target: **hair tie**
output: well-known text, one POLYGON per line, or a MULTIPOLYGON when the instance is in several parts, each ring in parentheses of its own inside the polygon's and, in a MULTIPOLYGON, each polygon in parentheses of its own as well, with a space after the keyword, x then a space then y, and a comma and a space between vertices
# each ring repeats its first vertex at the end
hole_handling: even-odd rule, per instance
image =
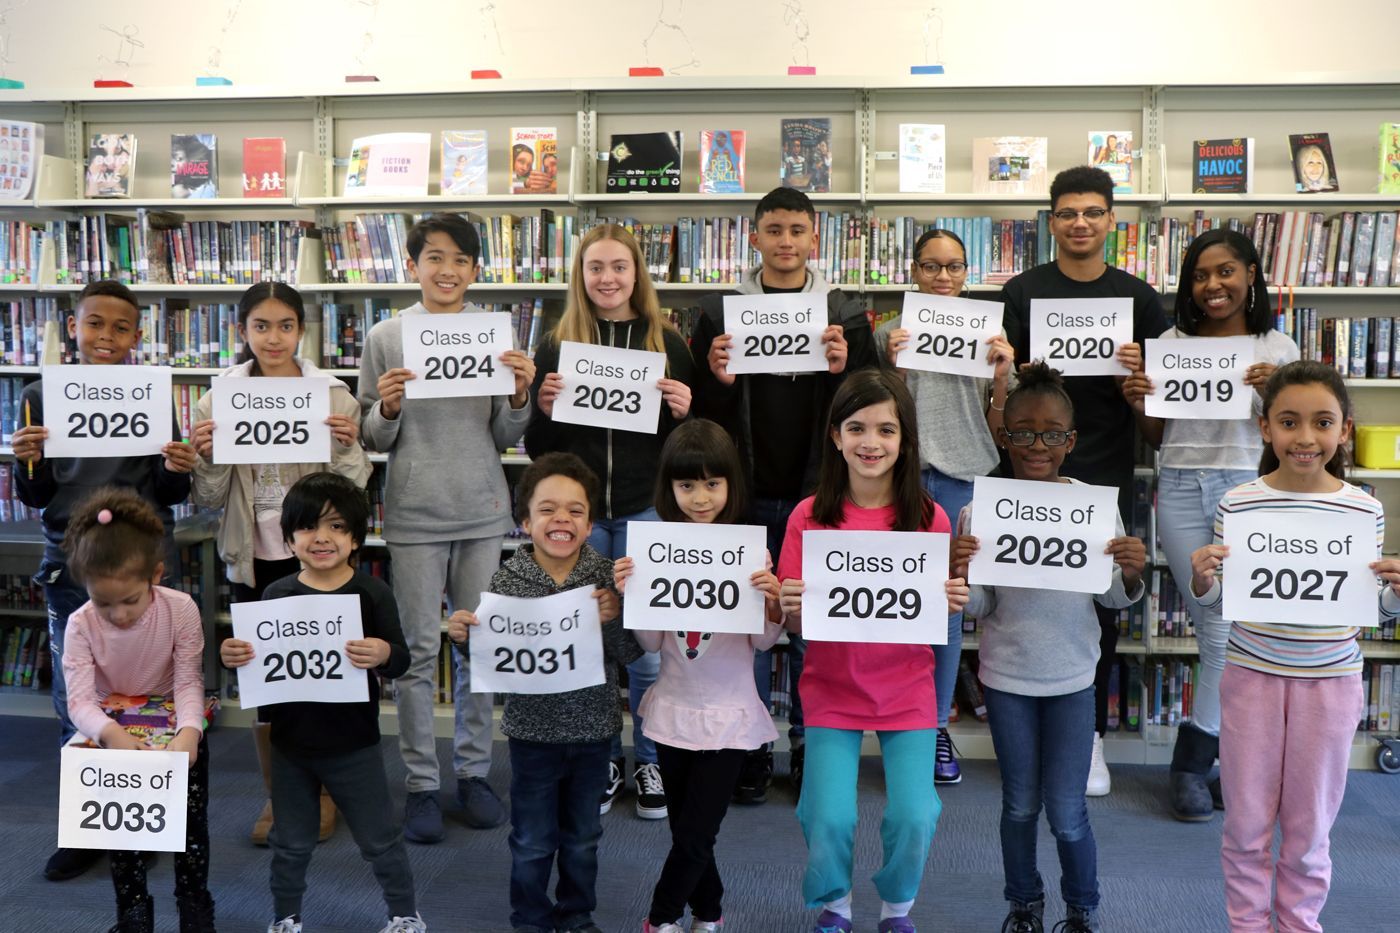
POLYGON ((103 508, 97 513, 97 520, 99 524, 105 525, 110 524, 113 518, 113 515, 110 509, 103 508))

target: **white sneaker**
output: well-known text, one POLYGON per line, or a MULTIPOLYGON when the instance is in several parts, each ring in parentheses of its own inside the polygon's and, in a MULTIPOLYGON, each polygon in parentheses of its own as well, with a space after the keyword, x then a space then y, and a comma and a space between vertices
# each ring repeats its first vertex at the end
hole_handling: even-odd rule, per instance
POLYGON ((690 933, 718 933, 722 930, 724 923, 723 917, 719 920, 715 921, 707 921, 693 920, 690 933))
POLYGON ((415 913, 411 916, 403 917, 395 916, 389 922, 379 933, 426 933, 427 927, 419 914, 415 913))
POLYGON ((1085 791, 1085 795, 1091 797, 1107 796, 1111 789, 1111 777, 1104 756, 1103 737, 1095 733, 1093 743, 1091 762, 1085 791))
POLYGON ((302 925, 298 915, 290 915, 282 919, 273 921, 267 928, 267 933, 302 933, 302 925))

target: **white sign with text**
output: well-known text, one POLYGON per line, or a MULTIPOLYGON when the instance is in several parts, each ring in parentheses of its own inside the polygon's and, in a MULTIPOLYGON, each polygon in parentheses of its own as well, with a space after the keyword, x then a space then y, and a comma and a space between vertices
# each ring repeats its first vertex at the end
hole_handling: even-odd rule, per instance
POLYGON ((665 377, 666 357, 663 353, 565 341, 561 345, 558 371, 563 378, 564 390, 553 406, 553 419, 560 422, 652 434, 657 433, 662 394, 656 382, 665 377))
POLYGON ((62 848, 154 852, 185 852, 189 757, 185 752, 89 748, 70 744, 61 750, 58 846, 62 848))
POLYGON ((406 399, 509 395, 514 392, 514 372, 500 360, 501 355, 513 348, 513 331, 510 314, 503 312, 463 312, 455 314, 416 314, 402 317, 403 365, 414 373, 416 377, 404 383, 406 399))
POLYGON ((483 592, 475 613, 479 624, 470 628, 468 646, 471 668, 471 691, 475 693, 557 694, 606 683, 598 602, 593 596, 594 588, 585 586, 550 596, 530 599, 483 592))
POLYGON ((1030 356, 1032 360, 1042 359, 1065 376, 1128 376, 1131 372, 1114 358, 1117 348, 1133 341, 1133 298, 1054 299, 1032 298, 1030 312, 1030 356))
POLYGON ((1250 418, 1254 391, 1243 382, 1246 371, 1254 363, 1255 339, 1247 336, 1179 339, 1148 339, 1143 342, 1144 371, 1155 387, 1152 395, 1145 396, 1145 413, 1156 418, 1233 420, 1250 418))
POLYGON ((117 365, 59 365, 43 367, 42 391, 44 424, 49 434, 44 443, 44 456, 78 458, 144 456, 160 454, 164 445, 172 440, 173 409, 170 367, 117 365))
POLYGON ((968 565, 969 582, 974 585, 1019 587, 1102 594, 1111 587, 1113 560, 1105 550, 1117 531, 1118 490, 1112 487, 984 477, 975 477, 969 533, 978 538, 979 549, 968 565))
POLYGON ((727 370, 731 375, 765 373, 826 372, 828 367, 821 336, 828 325, 825 294, 800 292, 792 293, 727 295, 723 297, 725 332, 733 337, 727 370))
POLYGON ((802 533, 802 570, 805 587, 802 597, 802 637, 809 641, 828 641, 905 644, 947 644, 948 626, 947 580, 950 536, 946 533, 874 531, 809 530, 802 533))
POLYGON ((760 635, 764 630, 765 598, 752 584, 750 575, 765 568, 767 562, 766 531, 762 526, 631 521, 627 527, 627 551, 636 567, 627 582, 624 603, 624 627, 643 630, 723 632, 760 635))
POLYGON ((910 332, 908 345, 897 355, 896 365, 901 368, 991 379, 994 374, 994 365, 987 360, 988 342, 1002 330, 1003 306, 994 302, 906 291, 899 325, 910 332))
POLYGON ((353 595, 300 595, 256 602, 231 604, 234 637, 252 643, 254 656, 250 663, 237 669, 241 707, 247 708, 299 701, 334 703, 364 702, 370 698, 366 670, 354 667, 345 653, 345 643, 364 638, 360 598, 353 595))
POLYGON ((214 462, 220 465, 247 464, 330 463, 332 436, 326 421, 330 414, 330 377, 219 377, 211 380, 214 462))

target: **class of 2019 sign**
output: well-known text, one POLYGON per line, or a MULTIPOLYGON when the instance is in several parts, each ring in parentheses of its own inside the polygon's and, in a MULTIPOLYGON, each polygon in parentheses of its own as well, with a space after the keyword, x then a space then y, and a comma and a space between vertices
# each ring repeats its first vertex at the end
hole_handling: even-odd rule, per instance
POLYGON ((802 537, 802 577, 805 587, 802 597, 802 636, 805 640, 901 644, 947 644, 948 619, 947 582, 950 536, 944 533, 922 532, 807 530, 802 537))
POLYGON ((252 643, 255 657, 247 665, 237 668, 240 704, 246 708, 300 701, 336 703, 364 702, 370 697, 365 669, 353 667, 343 648, 348 641, 364 639, 360 597, 352 595, 303 595, 253 602, 231 604, 234 637, 252 643))
POLYGON ((601 624, 597 599, 593 597, 594 588, 585 586, 541 598, 523 598, 483 592, 475 613, 479 624, 469 628, 470 686, 473 693, 554 694, 605 684, 601 624))
POLYGON ((58 846, 64 848, 126 851, 185 852, 189 757, 185 752, 89 748, 70 744, 61 751, 58 846))
POLYGON ((634 562, 634 572, 627 582, 624 603, 624 623, 626 628, 643 630, 724 632, 761 635, 765 626, 765 596, 750 582, 751 575, 767 566, 766 531, 762 526, 632 521, 627 526, 627 552, 634 562))
POLYGON ((1104 550, 1117 533, 1118 491, 1111 487, 1012 479, 975 477, 970 533, 978 538, 979 549, 968 564, 968 581, 974 585, 1023 587, 1101 594, 1111 587, 1113 560, 1104 550))
POLYGON ((652 434, 657 433, 662 395, 656 383, 666 375, 666 358, 664 353, 562 341, 560 349, 559 372, 563 380, 563 392, 554 402, 552 419, 559 422, 652 434))
POLYGON ((1145 396, 1145 412, 1149 417, 1183 419, 1246 419, 1252 415, 1253 389, 1244 383, 1245 372, 1254 362, 1254 338, 1243 336, 1232 337, 1173 339, 1148 339, 1143 342, 1144 371, 1153 384, 1153 394, 1145 396))
POLYGON ((725 332, 733 337, 726 369, 732 375, 761 373, 827 372, 828 366, 821 337, 827 326, 826 295, 812 292, 754 295, 726 295, 723 299, 725 332))
POLYGON ((402 317, 403 365, 416 375, 404 384, 406 399, 508 395, 514 393, 514 371, 499 360, 501 355, 513 348, 513 332, 510 314, 502 312, 463 312, 455 314, 415 314, 402 317))
POLYGON ((928 371, 991 379, 994 374, 994 365, 987 360, 989 341, 1001 333, 1003 308, 999 303, 906 291, 899 325, 909 332, 909 343, 896 357, 896 365, 903 369, 928 371))
POLYGON ((213 462, 220 465, 244 464, 329 463, 331 459, 332 437, 327 420, 330 414, 330 377, 218 377, 211 380, 213 431, 213 462))
POLYGON ((115 365, 62 365, 44 367, 42 385, 44 423, 49 432, 44 444, 44 456, 78 458, 144 456, 160 454, 164 445, 172 440, 171 427, 173 416, 170 367, 115 365))
POLYGON ((1042 359, 1065 376, 1128 376, 1131 372, 1116 360, 1115 355, 1120 346, 1133 341, 1133 298, 1115 298, 1079 299, 1032 299, 1030 309, 1030 355, 1033 360, 1042 359))

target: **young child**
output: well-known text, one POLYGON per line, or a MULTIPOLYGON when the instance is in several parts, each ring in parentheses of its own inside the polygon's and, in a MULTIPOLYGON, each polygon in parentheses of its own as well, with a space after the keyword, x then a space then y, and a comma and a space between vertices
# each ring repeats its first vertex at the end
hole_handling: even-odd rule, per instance
MULTIPOLYGON (((348 823, 363 858, 371 864, 383 893, 390 920, 380 933, 421 933, 427 928, 416 910, 413 877, 400 827, 394 817, 379 742, 379 676, 396 679, 409 668, 409 652, 402 633, 392 592, 384 582, 355 570, 354 560, 367 535, 369 516, 367 500, 359 485, 336 473, 309 473, 287 489, 280 512, 282 534, 304 569, 266 586, 264 599, 309 595, 352 595, 360 600, 363 638, 345 641, 344 654, 350 665, 368 671, 369 698, 359 703, 294 702, 259 707, 259 720, 271 725, 271 791, 276 822, 269 837, 274 916, 267 933, 300 933, 306 874, 319 834, 321 788, 325 788, 348 823)), ((231 637, 221 644, 220 658, 227 667, 240 668, 256 659, 252 643, 231 637)))
MULTIPOLYGON (((885 864, 873 878, 882 901, 879 933, 913 933, 915 927, 908 915, 917 894, 941 807, 933 782, 937 723, 933 653, 928 645, 821 642, 809 642, 800 688, 806 701, 807 770, 797 810, 809 851, 802 892, 808 907, 822 907, 813 933, 850 933, 853 848, 857 816, 857 777, 863 731, 875 730, 881 742, 887 800, 881 828, 885 864)), ((801 619, 803 532, 813 529, 881 530, 949 532, 948 518, 920 486, 917 419, 912 398, 902 380, 891 372, 868 369, 852 373, 836 391, 831 406, 816 493, 798 504, 789 520, 778 571, 785 625, 800 632, 801 619)), ((950 579, 946 586, 949 612, 962 611, 968 592, 962 579, 950 579)))
MULTIPOLYGON (((407 235, 408 269, 421 285, 422 300, 369 331, 359 382, 363 439, 369 450, 388 452, 384 534, 393 568, 392 583, 413 661, 397 687, 401 751, 407 767, 404 836, 411 843, 437 843, 444 838, 433 722, 444 588, 453 607, 473 606, 500 562, 502 538, 514 528, 500 452, 520 439, 530 415, 529 388, 535 374, 533 362, 518 350, 506 351, 499 361, 515 373, 514 393, 509 397, 428 398, 405 401, 405 383, 416 375, 403 366, 403 319, 410 315, 472 313, 481 310, 465 302, 465 292, 477 275, 481 244, 475 228, 458 214, 433 214, 414 225, 407 235)), ((458 656, 454 694, 456 722, 453 768, 457 778, 457 799, 469 827, 490 828, 505 821, 504 805, 486 780, 490 767, 492 696, 471 692, 467 658, 458 656)))
MULTIPOLYGON (((1318 931, 1331 877, 1330 831, 1343 799, 1352 739, 1366 705, 1361 686, 1362 657, 1355 625, 1299 625, 1233 621, 1221 683, 1220 761, 1225 810, 1221 855, 1230 928, 1237 933, 1268 931, 1274 913, 1280 930, 1318 931), (1271 854, 1276 827, 1282 832, 1277 863, 1271 854)), ((1229 550, 1222 542, 1226 516, 1284 509, 1303 525, 1311 514, 1344 513, 1374 515, 1377 554, 1384 542, 1384 514, 1379 501, 1345 481, 1346 447, 1354 427, 1345 383, 1332 366, 1306 360, 1279 367, 1264 386, 1259 428, 1265 445, 1256 479, 1226 492, 1217 509, 1213 542, 1192 553, 1192 593, 1209 609, 1219 611, 1223 598, 1219 575, 1229 570, 1229 550)), ((1369 564, 1384 584, 1378 599, 1381 620, 1400 618, 1400 560, 1389 558, 1369 564)))
MULTIPOLYGON (((898 355, 909 345, 910 331, 903 327, 902 314, 878 326, 875 335, 881 363, 901 374, 914 397, 919 420, 921 478, 924 488, 952 521, 972 499, 974 477, 992 472, 1000 462, 995 442, 999 434, 1015 354, 1003 334, 988 342, 986 360, 995 365, 992 379, 896 368, 898 355)), ((920 293, 966 298, 967 257, 964 242, 953 232, 936 228, 925 231, 916 242, 910 276, 920 293)), ((957 784, 962 775, 947 728, 960 664, 963 637, 961 613, 949 616, 947 644, 934 645, 939 728, 935 774, 936 784, 957 784)))
MULTIPOLYGON (((864 305, 826 281, 807 261, 819 244, 816 209, 803 191, 781 187, 768 192, 757 204, 749 243, 760 255, 761 265, 744 271, 736 292, 742 294, 806 293, 824 297, 827 325, 822 335, 829 372, 810 374, 729 374, 727 367, 733 338, 725 329, 722 294, 704 296, 691 343, 699 381, 694 414, 718 422, 735 439, 753 498, 752 522, 767 527, 769 552, 778 563, 789 516, 799 501, 813 491, 826 433, 825 420, 835 390, 848 372, 878 364, 864 305)), ((765 747, 752 750, 736 787, 736 803, 763 804, 773 771, 772 752, 765 747)), ((803 771, 803 703, 797 690, 792 691, 789 724, 791 783, 800 791, 803 771)), ((755 678, 761 701, 769 708, 772 683, 772 654, 768 650, 755 655, 755 678)), ((805 642, 793 633, 787 652, 793 684, 800 680, 805 642)))
MULTIPOLYGON (((580 242, 573 265, 568 303, 558 326, 540 346, 536 359, 535 412, 524 438, 531 457, 554 451, 575 452, 603 483, 602 507, 593 524, 588 543, 606 558, 615 559, 626 554, 626 530, 628 521, 657 520, 650 501, 662 442, 689 413, 695 369, 684 338, 661 314, 658 299, 635 238, 621 226, 604 224, 591 229, 580 242), (666 376, 656 381, 664 396, 655 433, 616 432, 602 428, 553 421, 553 403, 564 390, 567 376, 558 372, 559 348, 564 340, 666 353, 666 376)), ((652 742, 644 735, 644 717, 635 715, 633 723, 637 815, 648 820, 667 817, 664 788, 652 742)), ((655 653, 647 653, 629 666, 630 709, 637 713, 643 693, 656 679, 659 663, 655 653)), ((625 760, 619 735, 607 767, 609 781, 599 807, 605 814, 624 787, 625 760)))
MULTIPOLYGON (((981 620, 980 671, 1002 786, 1001 834, 1006 898, 1012 906, 1002 928, 1009 933, 1042 933, 1045 889, 1036 867, 1037 832, 1042 802, 1057 845, 1062 869, 1061 888, 1068 916, 1056 929, 1074 933, 1098 930, 1097 854, 1085 800, 1085 787, 1093 752, 1094 678, 1100 647, 1096 604, 1118 610, 1142 598, 1146 550, 1141 540, 1124 534, 1121 517, 1116 517, 1116 534, 1104 548, 1115 560, 1110 588, 1098 595, 1031 588, 972 586, 967 611, 981 620)), ((1075 443, 1074 410, 1059 374, 1041 361, 1022 368, 1017 387, 1007 398, 1000 441, 1010 457, 1017 480, 1078 484, 1058 472, 1075 443)), ((954 572, 965 576, 969 559, 980 549, 978 539, 970 535, 971 505, 963 510, 953 555, 954 572)))
MULTIPOLYGON (((660 675, 640 703, 648 737, 654 741, 663 778, 673 842, 656 885, 643 933, 682 933, 681 919, 688 903, 692 913, 691 933, 712 933, 721 929, 723 887, 714 856, 714 844, 748 750, 778 738, 768 711, 759 699, 752 675, 754 651, 771 648, 781 634, 777 578, 767 569, 751 574, 751 583, 765 595, 767 613, 762 635, 673 631, 638 631, 634 634, 645 650, 660 652, 660 675)), ((735 524, 749 514, 742 469, 733 441, 721 427, 707 420, 694 420, 677 427, 663 447, 655 488, 655 507, 662 521, 735 524)), ((635 566, 631 557, 624 557, 615 563, 615 580, 620 593, 635 566)))
MULTIPOLYGON (((20 402, 12 444, 19 466, 13 472, 18 495, 25 504, 40 509, 46 547, 35 580, 43 587, 48 613, 49 641, 53 664, 52 700, 60 722, 60 746, 71 738, 75 730, 68 713, 66 685, 62 664, 67 619, 89 596, 69 573, 62 543, 74 507, 95 490, 109 485, 134 489, 154 507, 164 526, 163 581, 168 586, 180 576, 173 537, 174 519, 171 507, 185 500, 190 490, 190 473, 195 464, 195 451, 183 442, 172 402, 171 440, 158 456, 101 458, 44 458, 44 443, 49 431, 44 426, 42 379, 25 385, 20 402)), ((89 365, 121 365, 141 339, 140 312, 134 294, 122 283, 105 280, 88 284, 79 295, 74 315, 69 319, 68 334, 77 341, 79 361, 89 365)), ((102 854, 95 850, 57 849, 45 865, 45 877, 59 882, 83 874, 102 854)))
MULTIPOLYGON (((524 471, 516 495, 520 521, 532 540, 518 549, 491 578, 489 592, 517 597, 538 598, 588 586, 599 603, 606 683, 557 694, 508 694, 500 729, 508 736, 511 765, 511 927, 518 933, 601 933, 591 918, 596 905, 597 848, 602 832, 598 803, 607 779, 611 741, 623 727, 617 699, 618 667, 639 657, 642 651, 619 618, 619 601, 613 586, 613 564, 586 543, 591 529, 590 516, 599 491, 597 479, 578 456, 556 452, 538 457, 524 471), (549 897, 549 878, 556 858, 560 868, 555 901, 549 897)), ((464 654, 470 628, 479 621, 473 612, 458 609, 449 619, 449 635, 464 654)))
MULTIPOLYGON (((214 933, 214 902, 208 890, 209 840, 207 823, 209 754, 204 732, 203 628, 198 608, 187 594, 159 585, 164 573, 165 524, 152 506, 133 488, 102 487, 74 506, 63 543, 67 571, 84 586, 90 598, 70 615, 63 663, 68 685, 67 712, 79 732, 106 748, 138 749, 146 746, 105 714, 100 704, 109 694, 173 696, 177 731, 166 749, 190 755, 185 850, 174 855, 175 889, 182 933, 214 933)), ((140 852, 112 851, 110 861, 117 902, 116 933, 151 933, 154 929, 154 904, 147 890, 146 866, 140 852)))
MULTIPOLYGON (((302 476, 330 468, 363 489, 372 469, 358 438, 361 408, 343 381, 331 378, 331 404, 332 458, 329 464, 224 465, 213 462, 213 395, 207 392, 198 402, 191 440, 197 454, 191 497, 197 505, 223 510, 217 537, 218 551, 224 562, 235 602, 260 601, 268 584, 298 571, 299 564, 281 531, 282 502, 288 488, 302 476)), ((292 286, 268 281, 248 288, 239 299, 237 325, 245 347, 237 364, 223 373, 223 378, 322 376, 320 369, 295 354, 304 333, 305 313, 302 298, 292 286)), ((270 796, 270 751, 268 727, 260 723, 253 727, 255 745, 269 797, 250 834, 255 845, 266 845, 273 818, 270 796)), ((334 808, 324 796, 320 835, 326 839, 334 829, 334 808)))
MULTIPOLYGON (((1160 540, 1179 592, 1186 593, 1191 577, 1190 554, 1211 542, 1216 508, 1225 492, 1257 477, 1258 429, 1254 417, 1234 420, 1161 419, 1145 417, 1145 398, 1156 390, 1142 369, 1140 353, 1133 373, 1122 385, 1123 394, 1138 413, 1146 440, 1160 450, 1156 516, 1160 540)), ((1243 381, 1257 390, 1251 394, 1256 416, 1260 399, 1257 393, 1277 367, 1299 358, 1299 349, 1291 338, 1276 330, 1258 255, 1251 239, 1237 232, 1221 228, 1204 232, 1191 243, 1183 258, 1176 300, 1176 325, 1161 337, 1190 340, 1198 337, 1253 336, 1253 358, 1243 381)), ((1197 822, 1210 820, 1216 806, 1208 779, 1218 753, 1220 720, 1219 682, 1224 669, 1229 623, 1218 613, 1187 599, 1199 649, 1200 675, 1192 684, 1190 722, 1179 725, 1170 772, 1169 809, 1179 821, 1197 822)))

